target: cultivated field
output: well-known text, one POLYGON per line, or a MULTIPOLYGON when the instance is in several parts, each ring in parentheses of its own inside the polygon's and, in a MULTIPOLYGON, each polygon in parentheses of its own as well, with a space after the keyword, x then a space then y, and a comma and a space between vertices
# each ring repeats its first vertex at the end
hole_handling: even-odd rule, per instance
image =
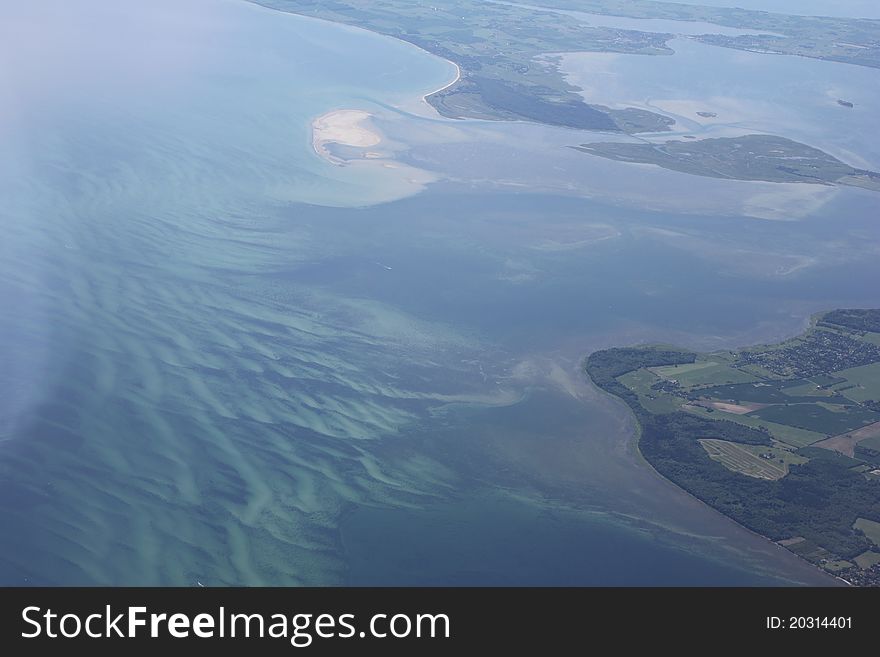
POLYGON ((754 411, 759 410, 766 406, 763 404, 753 403, 735 404, 727 402, 719 402, 711 401, 709 402, 696 402, 700 405, 733 414, 738 415, 744 415, 754 411))
POLYGON ((825 388, 821 388, 818 384, 811 380, 804 384, 783 388, 782 391, 785 395, 795 397, 805 396, 823 398, 821 397, 832 397, 835 393, 825 388))
POLYGON ((866 570, 876 564, 880 563, 880 553, 873 551, 868 551, 854 558, 854 560, 861 569, 866 570))
MULTIPOLYGON (((787 381, 773 381, 769 382, 713 385, 705 388, 701 388, 698 392, 701 396, 711 397, 716 399, 734 401, 735 403, 750 402, 769 404, 809 403, 817 401, 815 396, 796 396, 788 392, 786 386, 787 381)), ((822 401, 833 401, 846 402, 847 400, 838 396, 834 396, 822 401)))
POLYGON ((782 448, 776 447, 745 445, 717 439, 704 439, 699 441, 710 457, 719 462, 729 469, 753 477, 773 480, 783 478, 788 472, 789 464, 804 463, 809 459, 798 456, 782 448))
POLYGON ((840 393, 854 401, 861 402, 868 400, 880 400, 880 363, 873 363, 871 364, 840 371, 834 375, 847 379, 847 385, 856 384, 855 387, 844 390, 840 393))
POLYGON ((691 388, 703 385, 749 383, 759 380, 755 376, 749 373, 716 361, 699 361, 691 364, 650 368, 654 373, 665 379, 674 379, 684 388, 691 388))
POLYGON ((668 413, 679 409, 684 400, 669 394, 650 389, 652 385, 662 380, 647 369, 639 369, 618 377, 618 381, 637 394, 640 402, 644 408, 653 413, 668 413))
POLYGON ((830 409, 827 405, 810 404, 774 405, 755 411, 752 416, 757 417, 774 422, 804 429, 829 436, 833 436, 863 428, 872 423, 880 421, 880 414, 864 408, 855 406, 844 409, 830 409))
POLYGON ((815 443, 815 446, 837 451, 853 458, 855 446, 859 443, 867 440, 880 438, 880 422, 876 422, 857 430, 843 434, 815 443))
POLYGON ((682 406, 682 410, 713 419, 724 419, 755 428, 763 428, 769 431, 775 439, 794 447, 804 447, 825 439, 825 435, 818 433, 761 419, 752 415, 739 415, 718 410, 710 411, 704 407, 693 404, 682 406))
POLYGON ((853 526, 863 532, 876 546, 880 547, 880 522, 877 522, 863 518, 858 518, 853 526))

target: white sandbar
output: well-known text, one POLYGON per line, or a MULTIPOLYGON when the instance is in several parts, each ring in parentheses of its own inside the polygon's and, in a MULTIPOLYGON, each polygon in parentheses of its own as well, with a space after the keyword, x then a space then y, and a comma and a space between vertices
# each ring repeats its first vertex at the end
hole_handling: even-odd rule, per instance
POLYGON ((345 109, 333 111, 316 118, 312 125, 312 134, 313 146, 317 154, 334 163, 340 163, 339 158, 334 157, 327 148, 328 144, 338 144, 344 146, 363 148, 368 148, 378 145, 381 141, 382 136, 362 124, 373 115, 365 111, 345 109))

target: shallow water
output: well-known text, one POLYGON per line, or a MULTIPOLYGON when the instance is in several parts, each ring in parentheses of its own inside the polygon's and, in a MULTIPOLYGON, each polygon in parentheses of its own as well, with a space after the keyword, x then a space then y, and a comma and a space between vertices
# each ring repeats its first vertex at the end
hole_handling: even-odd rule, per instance
POLYGON ((312 254, 317 237, 307 220, 292 226, 284 215, 307 216, 309 205, 288 211, 290 201, 356 205, 412 192, 399 172, 377 168, 337 168, 311 152, 310 118, 336 106, 416 96, 449 80, 455 67, 399 42, 313 20, 293 18, 241 2, 192 1, 150 3, 59 3, 50 20, 43 8, 6 4, 4 54, 30 55, 4 79, 4 132, 15 136, 3 154, 2 279, 4 359, 3 454, 4 517, 9 531, 2 547, 4 582, 102 583, 277 582, 332 581, 337 565, 324 565, 334 511, 347 501, 409 495, 421 485, 400 472, 388 491, 382 469, 360 444, 398 430, 439 390, 396 374, 428 369, 436 349, 466 350, 467 341, 364 299, 347 299, 278 281, 276 273, 312 254), (56 44, 54 53, 31 52, 45 42, 56 44), (107 58, 124 43, 123 55, 107 58))
MULTIPOLYGON (((10 310, 0 315, 0 518, 0 582, 7 584, 243 584, 434 583, 660 583, 678 580, 728 584, 831 581, 789 554, 733 525, 653 474, 633 451, 631 421, 622 408, 583 381, 578 363, 589 350, 624 341, 671 339, 707 348, 796 333, 809 313, 830 305, 876 303, 876 239, 864 195, 843 195, 822 208, 843 217, 832 228, 821 213, 798 224, 647 211, 559 195, 518 194, 449 182, 391 203, 372 203, 417 192, 399 169, 331 166, 314 157, 308 137, 311 117, 334 107, 381 108, 410 104, 453 74, 449 64, 399 42, 351 29, 271 12, 245 3, 196 0, 142 4, 92 1, 71 13, 59 2, 53 52, 38 61, 23 34, 46 19, 24 6, 0 3, 9 18, 0 52, 30 52, 29 65, 5 73, 0 131, 10 138, 0 156, 1 225, 0 304, 10 310), (437 566, 431 572, 397 565, 403 550, 380 545, 386 537, 437 566), (443 531, 422 533, 439 516, 443 531)), ((383 109, 404 133, 432 122, 383 109)))
POLYGON ((750 133, 767 133, 781 135, 824 150, 854 166, 880 169, 880 141, 871 137, 874 120, 880 110, 880 70, 865 67, 793 56, 759 54, 712 46, 688 39, 677 38, 667 43, 675 52, 670 56, 647 56, 607 53, 577 53, 563 55, 561 68, 589 102, 600 102, 615 107, 636 107, 665 114, 677 120, 672 133, 661 133, 655 138, 664 139, 685 134, 700 137, 735 136, 750 133), (854 103, 854 108, 840 106, 839 99, 854 103), (696 112, 713 112, 716 117, 701 117, 696 112))

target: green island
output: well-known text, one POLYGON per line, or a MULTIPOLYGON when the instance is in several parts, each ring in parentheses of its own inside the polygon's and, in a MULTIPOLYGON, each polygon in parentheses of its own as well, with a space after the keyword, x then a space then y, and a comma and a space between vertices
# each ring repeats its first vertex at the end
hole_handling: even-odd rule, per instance
POLYGON ((598 387, 626 402, 640 425, 639 450, 656 471, 691 494, 751 530, 854 585, 880 585, 880 310, 844 309, 818 314, 805 333, 781 343, 738 350, 700 353, 663 345, 615 348, 595 352, 586 359, 585 371, 598 387))
POLYGON ((853 167, 820 150, 786 138, 771 135, 754 134, 738 137, 701 139, 686 141, 672 140, 661 143, 629 143, 607 142, 584 144, 572 148, 589 154, 617 161, 651 164, 664 168, 700 176, 755 181, 846 185, 880 191, 880 173, 853 167))

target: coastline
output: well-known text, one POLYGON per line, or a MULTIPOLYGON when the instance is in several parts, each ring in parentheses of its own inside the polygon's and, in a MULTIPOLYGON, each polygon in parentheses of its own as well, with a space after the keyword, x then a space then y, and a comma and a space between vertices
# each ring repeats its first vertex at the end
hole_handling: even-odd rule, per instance
POLYGON ((734 524, 752 535, 761 539, 779 549, 784 550, 801 562, 808 565, 816 571, 829 578, 850 587, 854 586, 852 583, 837 575, 830 573, 766 536, 747 527, 680 486, 675 482, 658 471, 643 454, 640 448, 640 443, 642 432, 642 425, 632 408, 616 395, 603 389, 593 381, 585 367, 586 357, 582 360, 584 364, 582 370, 590 384, 607 397, 623 405, 627 413, 634 423, 635 432, 627 443, 635 447, 635 451, 639 461, 648 467, 657 477, 673 486, 691 499, 734 524))
POLYGON ((414 46, 416 47, 432 56, 443 59, 454 66, 456 70, 456 74, 453 80, 438 89, 425 94, 422 98, 423 102, 431 107, 436 113, 436 109, 429 102, 428 98, 442 92, 456 84, 462 79, 461 67, 455 62, 438 56, 423 49, 418 46, 414 46))
POLYGON ((461 80, 462 74, 460 64, 429 51, 407 40, 364 27, 350 23, 336 21, 321 17, 277 7, 258 0, 246 0, 252 4, 265 10, 297 16, 304 18, 362 31, 385 38, 392 39, 420 51, 433 58, 444 61, 456 68, 456 72, 454 78, 440 87, 427 92, 421 97, 421 101, 431 107, 438 117, 444 118, 430 104, 426 99, 449 88, 461 80))
MULTIPOLYGON (((333 155, 327 147, 331 144, 347 147, 360 148, 364 149, 380 145, 384 140, 384 136, 373 126, 363 126, 365 122, 375 118, 374 114, 364 109, 356 108, 338 108, 314 117, 311 122, 312 138, 312 146, 315 153, 323 159, 339 166, 344 166, 351 161, 333 155)), ((439 56, 405 40, 398 40, 432 57, 446 62, 456 68, 453 78, 438 88, 428 91, 421 96, 419 105, 423 104, 429 107, 436 117, 443 118, 428 100, 432 96, 442 92, 458 83, 462 77, 461 67, 455 62, 439 56)), ((374 152, 365 152, 362 159, 383 159, 383 154, 374 152)), ((330 23, 339 24, 322 18, 293 13, 295 15, 330 23)), ((349 26, 381 36, 386 36, 368 29, 349 26)), ((254 3, 268 10, 286 12, 257 3, 254 3)), ((407 102, 404 107, 410 106, 407 102)))

